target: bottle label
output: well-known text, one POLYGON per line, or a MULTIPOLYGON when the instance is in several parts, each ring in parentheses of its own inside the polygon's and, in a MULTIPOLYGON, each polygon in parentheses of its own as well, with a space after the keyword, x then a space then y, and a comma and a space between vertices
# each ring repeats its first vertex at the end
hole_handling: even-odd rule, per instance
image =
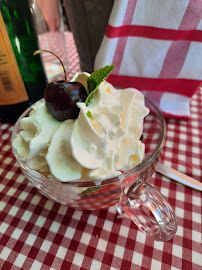
POLYGON ((10 105, 20 103, 29 100, 26 90, 15 56, 12 47, 2 15, 0 10, 0 105, 10 105))

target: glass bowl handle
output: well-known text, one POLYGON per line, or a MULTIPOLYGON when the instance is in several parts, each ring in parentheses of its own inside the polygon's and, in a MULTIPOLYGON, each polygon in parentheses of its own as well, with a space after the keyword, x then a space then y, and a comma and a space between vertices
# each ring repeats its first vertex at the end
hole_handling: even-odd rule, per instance
POLYGON ((175 215, 170 205, 160 192, 154 187, 148 183, 142 182, 138 185, 136 181, 130 188, 126 195, 122 199, 116 206, 119 213, 124 211, 141 230, 145 232, 151 237, 155 240, 160 241, 165 241, 169 240, 173 237, 177 230, 177 224, 175 215))

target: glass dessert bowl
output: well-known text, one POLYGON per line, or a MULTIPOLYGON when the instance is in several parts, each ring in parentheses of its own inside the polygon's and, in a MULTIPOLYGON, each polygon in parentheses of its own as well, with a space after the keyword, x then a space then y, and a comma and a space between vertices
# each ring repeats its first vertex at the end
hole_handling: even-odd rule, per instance
POLYGON ((57 202, 79 210, 95 210, 116 205, 118 213, 125 212, 141 230, 145 232, 154 239, 160 241, 167 241, 173 237, 177 229, 177 224, 175 215, 170 205, 159 191, 147 182, 154 172, 159 160, 162 149, 164 144, 166 132, 165 123, 164 119, 161 113, 155 105, 147 99, 145 99, 145 105, 150 109, 150 113, 145 117, 144 121, 142 141, 145 145, 145 156, 143 160, 139 165, 128 171, 122 172, 119 176, 102 180, 77 181, 61 182, 52 176, 42 174, 29 168, 18 155, 13 145, 13 141, 17 134, 21 131, 20 120, 28 115, 32 109, 32 106, 24 112, 15 124, 12 135, 12 147, 14 155, 19 164, 22 171, 28 180, 45 196, 57 202))

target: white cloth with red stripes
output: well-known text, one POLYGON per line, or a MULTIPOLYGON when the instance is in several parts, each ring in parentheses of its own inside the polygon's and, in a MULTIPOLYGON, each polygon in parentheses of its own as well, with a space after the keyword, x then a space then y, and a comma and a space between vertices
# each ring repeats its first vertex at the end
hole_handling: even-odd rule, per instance
POLYGON ((130 87, 135 87, 141 91, 158 106, 165 116, 174 118, 187 119, 190 115, 190 109, 189 105, 191 98, 200 85, 202 80, 202 0, 182 0, 178 1, 174 0, 115 0, 114 5, 109 20, 105 35, 95 60, 95 69, 108 65, 114 64, 115 68, 107 80, 115 86, 123 88, 130 87))

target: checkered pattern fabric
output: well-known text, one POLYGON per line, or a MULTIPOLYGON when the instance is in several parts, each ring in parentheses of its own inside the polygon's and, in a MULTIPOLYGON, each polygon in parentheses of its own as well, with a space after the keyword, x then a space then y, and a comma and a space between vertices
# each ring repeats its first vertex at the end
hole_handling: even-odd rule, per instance
MULTIPOLYGON (((66 45, 64 32, 60 31, 51 32, 53 31, 49 32, 48 32, 38 35, 38 37, 40 49, 45 49, 55 53, 58 57, 62 60, 63 64, 67 65, 68 61, 67 50, 66 45)), ((43 60, 46 62, 55 62, 55 61, 59 62, 57 58, 53 55, 49 53, 44 52, 42 55, 43 60)))
POLYGON ((114 64, 116 66, 107 80, 117 87, 125 88, 133 86, 141 91, 160 108, 165 115, 174 118, 188 118, 190 114, 190 110, 189 105, 190 99, 200 85, 202 78, 201 64, 202 58, 202 25, 201 21, 202 15, 202 2, 199 0, 184 0, 180 1, 170 0, 124 0, 115 0, 113 8, 109 20, 105 35, 95 61, 95 70, 106 65, 114 64))
MULTIPOLYGON (((137 228, 135 224, 127 217, 116 212, 115 206, 100 210, 90 211, 80 211, 69 208, 52 201, 39 193, 23 175, 13 155, 10 142, 13 125, 1 123, 0 128, 0 261, 0 270, 16 270, 20 269, 27 270, 60 270, 73 270, 86 269, 96 270, 100 269, 105 270, 109 269, 134 270, 175 270, 179 269, 188 270, 202 270, 201 242, 202 238, 202 193, 177 183, 155 173, 149 182, 156 186, 168 200, 173 207, 176 214, 179 226, 176 234, 173 239, 165 243, 153 241, 137 228)), ((162 163, 172 167, 201 181, 202 177, 202 146, 200 136, 202 132, 202 90, 198 90, 191 100, 191 119, 186 122, 174 120, 167 120, 167 139, 161 159, 162 163)), ((68 78, 72 77, 73 73, 79 70, 78 57, 72 37, 68 32, 67 42, 69 57, 69 69, 68 78)))

